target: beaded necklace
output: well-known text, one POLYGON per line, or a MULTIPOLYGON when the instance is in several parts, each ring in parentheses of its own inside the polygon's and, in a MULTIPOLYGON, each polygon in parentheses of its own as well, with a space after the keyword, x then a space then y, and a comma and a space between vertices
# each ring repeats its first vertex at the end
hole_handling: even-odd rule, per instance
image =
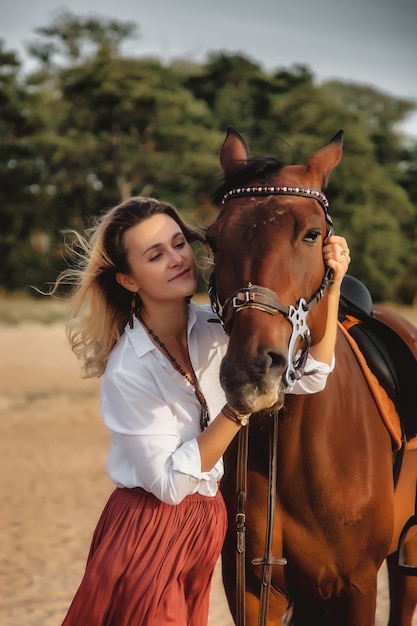
POLYGON ((209 422, 209 415, 208 406, 203 394, 199 386, 199 384, 194 372, 193 371, 194 376, 193 377, 186 373, 176 359, 169 351, 166 346, 154 332, 146 323, 143 319, 140 313, 136 314, 140 321, 155 341, 162 349, 176 370, 190 383, 194 390, 195 395, 201 407, 200 420, 200 428, 202 432, 207 427, 209 422))

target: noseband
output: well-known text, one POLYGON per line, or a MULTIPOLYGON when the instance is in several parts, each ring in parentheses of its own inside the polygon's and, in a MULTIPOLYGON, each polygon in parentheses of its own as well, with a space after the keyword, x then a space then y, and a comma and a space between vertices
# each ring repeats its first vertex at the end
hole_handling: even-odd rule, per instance
MULTIPOLYGON (((288 365, 283 377, 287 386, 292 387, 299 378, 305 373, 304 368, 311 340, 311 334, 307 322, 308 312, 322 299, 331 281, 331 270, 327 268, 319 287, 310 299, 300 298, 295 305, 286 306, 281 304, 276 293, 268 288, 249 283, 244 287, 237 290, 227 298, 222 307, 219 301, 215 283, 215 271, 211 275, 208 290, 212 308, 220 320, 226 333, 230 335, 233 322, 236 314, 247 308, 263 311, 271 315, 281 314, 292 324, 292 331, 288 348, 288 365), (302 339, 303 345, 301 353, 296 360, 295 356, 296 346, 298 339, 302 339)), ((292 195, 312 198, 318 201, 324 211, 327 225, 327 237, 332 231, 332 220, 328 213, 329 203, 326 197, 321 191, 308 188, 284 186, 252 186, 232 189, 225 194, 222 200, 223 205, 228 201, 237 197, 279 195, 292 195)))

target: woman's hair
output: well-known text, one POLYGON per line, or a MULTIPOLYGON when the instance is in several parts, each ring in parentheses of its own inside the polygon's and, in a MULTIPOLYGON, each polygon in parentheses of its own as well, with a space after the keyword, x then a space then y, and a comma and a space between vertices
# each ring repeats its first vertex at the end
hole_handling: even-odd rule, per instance
POLYGON ((116 279, 117 272, 130 273, 124 238, 125 232, 132 227, 157 214, 165 214, 172 218, 180 227, 188 242, 204 241, 203 235, 186 224, 172 205, 152 198, 132 197, 113 208, 97 220, 96 224, 82 235, 75 231, 71 231, 76 241, 70 248, 76 267, 64 271, 57 280, 53 292, 62 282, 74 285, 70 300, 69 317, 67 325, 67 334, 72 350, 83 363, 83 376, 87 377, 102 376, 111 351, 120 337, 129 318, 132 298, 132 293, 121 286, 116 279))

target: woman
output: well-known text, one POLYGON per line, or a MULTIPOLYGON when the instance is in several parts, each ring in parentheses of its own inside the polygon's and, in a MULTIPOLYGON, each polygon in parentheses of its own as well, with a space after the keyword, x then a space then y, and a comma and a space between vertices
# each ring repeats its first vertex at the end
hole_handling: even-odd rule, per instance
MULTIPOLYGON (((79 235, 78 242, 84 251, 76 278, 69 337, 73 350, 82 359, 86 376, 104 376, 101 397, 103 419, 111 434, 112 445, 108 460, 109 475, 116 485, 95 530, 84 577, 64 621, 64 625, 102 626, 161 625, 202 626, 207 625, 211 579, 222 545, 226 528, 225 506, 218 488, 222 473, 222 454, 248 418, 227 405, 219 381, 219 366, 227 346, 227 339, 220 324, 208 323, 213 314, 208 306, 198 306, 188 302, 196 287, 196 265, 191 243, 202 237, 186 225, 171 205, 148 198, 132 198, 108 212, 86 240, 79 235)), ((326 240, 323 250, 325 263, 334 270, 334 283, 329 290, 329 322, 323 340, 312 349, 306 369, 318 372, 298 381, 292 393, 307 393, 322 390, 332 368, 340 284, 349 263, 348 249, 344 238, 333 236, 326 240)))

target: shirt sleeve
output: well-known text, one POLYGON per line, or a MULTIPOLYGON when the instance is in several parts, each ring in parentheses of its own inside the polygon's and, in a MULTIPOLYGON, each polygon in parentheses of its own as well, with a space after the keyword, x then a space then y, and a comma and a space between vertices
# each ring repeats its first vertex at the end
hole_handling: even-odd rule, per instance
POLYGON ((287 393, 297 395, 316 393, 322 391, 326 386, 328 375, 333 371, 335 364, 335 358, 333 354, 331 365, 315 360, 309 353, 306 360, 304 375, 296 381, 294 387, 287 389, 287 393))
POLYGON ((168 504, 178 504, 184 497, 198 491, 201 480, 210 481, 210 474, 201 472, 201 461, 196 436, 185 442, 181 441, 175 414, 175 403, 168 405, 158 393, 157 385, 147 379, 145 384, 129 373, 120 371, 113 372, 105 377, 102 384, 101 401, 103 419, 111 434, 113 445, 108 464, 110 476, 112 475, 112 466, 123 468, 123 474, 126 478, 126 487, 141 487, 168 504))

